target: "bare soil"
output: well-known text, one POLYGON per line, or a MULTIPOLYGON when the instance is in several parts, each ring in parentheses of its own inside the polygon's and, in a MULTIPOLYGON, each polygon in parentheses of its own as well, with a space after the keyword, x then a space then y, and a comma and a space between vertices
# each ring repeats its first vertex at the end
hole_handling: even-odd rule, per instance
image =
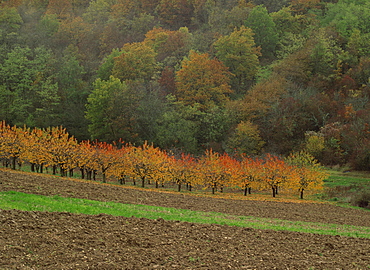
MULTIPOLYGON (((370 269, 370 240, 358 238, 263 230, 216 225, 207 225, 182 222, 136 218, 115 217, 103 214, 93 216, 64 213, 26 212, 15 210, 0 210, 0 269, 175 269, 370 269)), ((173 207, 205 211, 213 211, 239 215, 285 219, 290 220, 353 225, 370 227, 370 211, 338 207, 330 204, 296 203, 266 201, 234 200, 177 194, 136 189, 123 186, 104 185, 86 181, 78 181, 35 174, 26 174, 8 170, 0 170, 0 191, 12 190, 43 195, 55 195, 104 201, 173 207)))

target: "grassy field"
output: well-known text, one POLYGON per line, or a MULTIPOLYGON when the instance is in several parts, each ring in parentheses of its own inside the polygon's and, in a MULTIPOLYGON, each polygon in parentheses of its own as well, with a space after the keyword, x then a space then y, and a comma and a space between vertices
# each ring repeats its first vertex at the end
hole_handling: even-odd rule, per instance
POLYGON ((330 170, 330 177, 324 181, 324 192, 321 197, 325 200, 332 201, 336 202, 343 206, 348 206, 348 203, 354 206, 358 206, 361 201, 370 203, 370 172, 344 172, 340 171, 330 170))
POLYGON ((312 222, 290 221, 284 220, 228 215, 224 213, 192 211, 188 210, 164 207, 156 207, 152 206, 123 204, 111 202, 101 202, 97 201, 62 197, 58 196, 42 196, 11 191, 0 193, 0 209, 16 209, 26 211, 70 212, 70 213, 94 215, 102 213, 117 216, 129 217, 134 216, 140 218, 174 220, 186 222, 209 224, 216 224, 263 229, 268 229, 280 231, 290 231, 321 234, 328 235, 338 235, 370 239, 370 228, 364 227, 345 225, 316 223, 312 222))

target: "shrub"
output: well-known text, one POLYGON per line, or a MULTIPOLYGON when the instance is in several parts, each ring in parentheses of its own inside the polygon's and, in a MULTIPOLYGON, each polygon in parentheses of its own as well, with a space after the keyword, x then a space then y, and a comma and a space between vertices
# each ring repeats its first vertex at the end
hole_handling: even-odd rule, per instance
POLYGON ((370 209, 370 190, 363 192, 355 196, 351 199, 351 203, 352 205, 364 208, 370 209))

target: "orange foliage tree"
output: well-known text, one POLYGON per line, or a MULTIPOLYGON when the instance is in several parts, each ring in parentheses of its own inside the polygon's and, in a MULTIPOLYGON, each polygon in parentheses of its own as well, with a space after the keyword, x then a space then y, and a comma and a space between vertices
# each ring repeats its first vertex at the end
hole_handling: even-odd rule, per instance
POLYGON ((24 139, 23 144, 23 151, 22 158, 30 162, 31 166, 31 171, 34 172, 34 171, 38 172, 43 173, 43 169, 47 162, 47 161, 51 159, 47 150, 47 136, 44 130, 36 128, 32 129, 27 129, 27 134, 24 139))
POLYGON ((15 126, 11 126, 2 121, 0 124, 0 157, 3 161, 4 165, 7 167, 10 165, 12 169, 16 169, 16 164, 22 164, 20 159, 22 152, 23 147, 22 146, 23 140, 25 133, 25 128, 19 128, 15 126))
POLYGON ((273 155, 267 154, 266 158, 264 159, 262 175, 261 179, 261 183, 262 187, 266 187, 271 188, 272 192, 272 196, 275 197, 278 193, 279 188, 284 187, 282 186, 290 187, 294 181, 294 177, 292 167, 285 163, 283 159, 273 155))
POLYGON ((165 157, 165 153, 160 150, 160 149, 148 144, 146 141, 142 146, 135 147, 128 153, 131 164, 132 164, 130 173, 133 178, 137 177, 141 179, 141 186, 145 188, 145 180, 147 179, 149 180, 158 177, 158 174, 162 172, 160 169, 164 164, 165 157))
POLYGON ((231 175, 229 169, 225 164, 227 164, 227 156, 221 156, 219 153, 215 152, 211 149, 212 150, 206 150, 204 155, 200 158, 199 163, 200 169, 199 174, 199 178, 202 179, 203 185, 207 188, 212 188, 212 194, 214 194, 219 188, 222 193, 224 187, 228 186, 230 179, 231 175))
POLYGON ((176 74, 176 86, 177 88, 176 95, 178 99, 183 101, 188 105, 194 105, 195 103, 199 103, 204 111, 214 106, 223 106, 229 100, 229 96, 232 92, 229 83, 231 74, 223 63, 216 59, 211 59, 207 53, 203 54, 199 54, 194 51, 190 51, 189 58, 182 61, 181 68, 176 74))
POLYGON ((132 165, 129 154, 132 150, 133 151, 134 147, 130 145, 124 145, 121 147, 116 149, 116 161, 109 170, 108 175, 114 177, 118 180, 120 184, 124 184, 126 183, 126 179, 130 176, 132 165))
POLYGON ((95 159, 97 166, 102 175, 102 183, 106 183, 107 170, 109 169, 117 163, 119 159, 119 152, 116 147, 112 144, 111 144, 104 142, 100 142, 96 141, 92 143, 92 145, 94 149, 95 159))
POLYGON ((179 193, 183 184, 186 184, 189 191, 191 191, 192 187, 195 183, 196 175, 194 170, 196 165, 196 160, 191 155, 187 155, 182 153, 180 158, 176 158, 173 156, 169 156, 168 159, 167 173, 168 173, 171 180, 176 183, 178 187, 179 193))
POLYGON ((305 190, 319 190, 323 188, 323 181, 328 177, 328 173, 323 170, 319 163, 312 155, 305 151, 298 152, 292 153, 286 158, 287 163, 293 165, 299 177, 295 184, 296 184, 297 188, 300 193, 300 198, 303 199, 305 190))
POLYGON ((69 135, 65 128, 59 127, 53 127, 45 129, 46 138, 45 143, 46 147, 46 151, 48 159, 46 162, 46 166, 51 166, 53 169, 53 174, 56 174, 57 167, 59 167, 61 176, 66 176, 66 172, 73 169, 75 166, 72 161, 73 156, 77 145, 77 141, 74 137, 69 135))
POLYGON ((246 193, 251 194, 251 189, 254 187, 258 187, 258 185, 262 178, 261 172, 263 171, 263 167, 262 166, 263 160, 262 160, 258 158, 253 158, 255 159, 245 156, 241 160, 240 164, 239 175, 238 182, 237 180, 236 185, 244 189, 244 196, 248 195, 246 193))

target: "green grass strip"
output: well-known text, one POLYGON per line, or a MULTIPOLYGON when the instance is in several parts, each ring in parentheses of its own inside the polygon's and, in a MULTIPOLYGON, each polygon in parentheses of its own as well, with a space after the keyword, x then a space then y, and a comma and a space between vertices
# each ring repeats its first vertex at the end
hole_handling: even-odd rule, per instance
POLYGON ((244 227, 259 229, 269 229, 279 231, 289 231, 330 235, 339 235, 344 236, 370 239, 370 227, 363 227, 357 226, 319 223, 311 222, 291 221, 276 219, 260 218, 248 216, 239 216, 213 212, 205 212, 165 207, 125 204, 110 202, 104 202, 82 199, 70 198, 66 198, 58 196, 45 196, 10 191, 6 192, 0 192, 0 209, 15 209, 27 211, 66 212, 82 214, 95 215, 102 213, 117 216, 145 218, 152 219, 162 218, 166 220, 176 220, 186 222, 209 224, 215 224, 244 227))

